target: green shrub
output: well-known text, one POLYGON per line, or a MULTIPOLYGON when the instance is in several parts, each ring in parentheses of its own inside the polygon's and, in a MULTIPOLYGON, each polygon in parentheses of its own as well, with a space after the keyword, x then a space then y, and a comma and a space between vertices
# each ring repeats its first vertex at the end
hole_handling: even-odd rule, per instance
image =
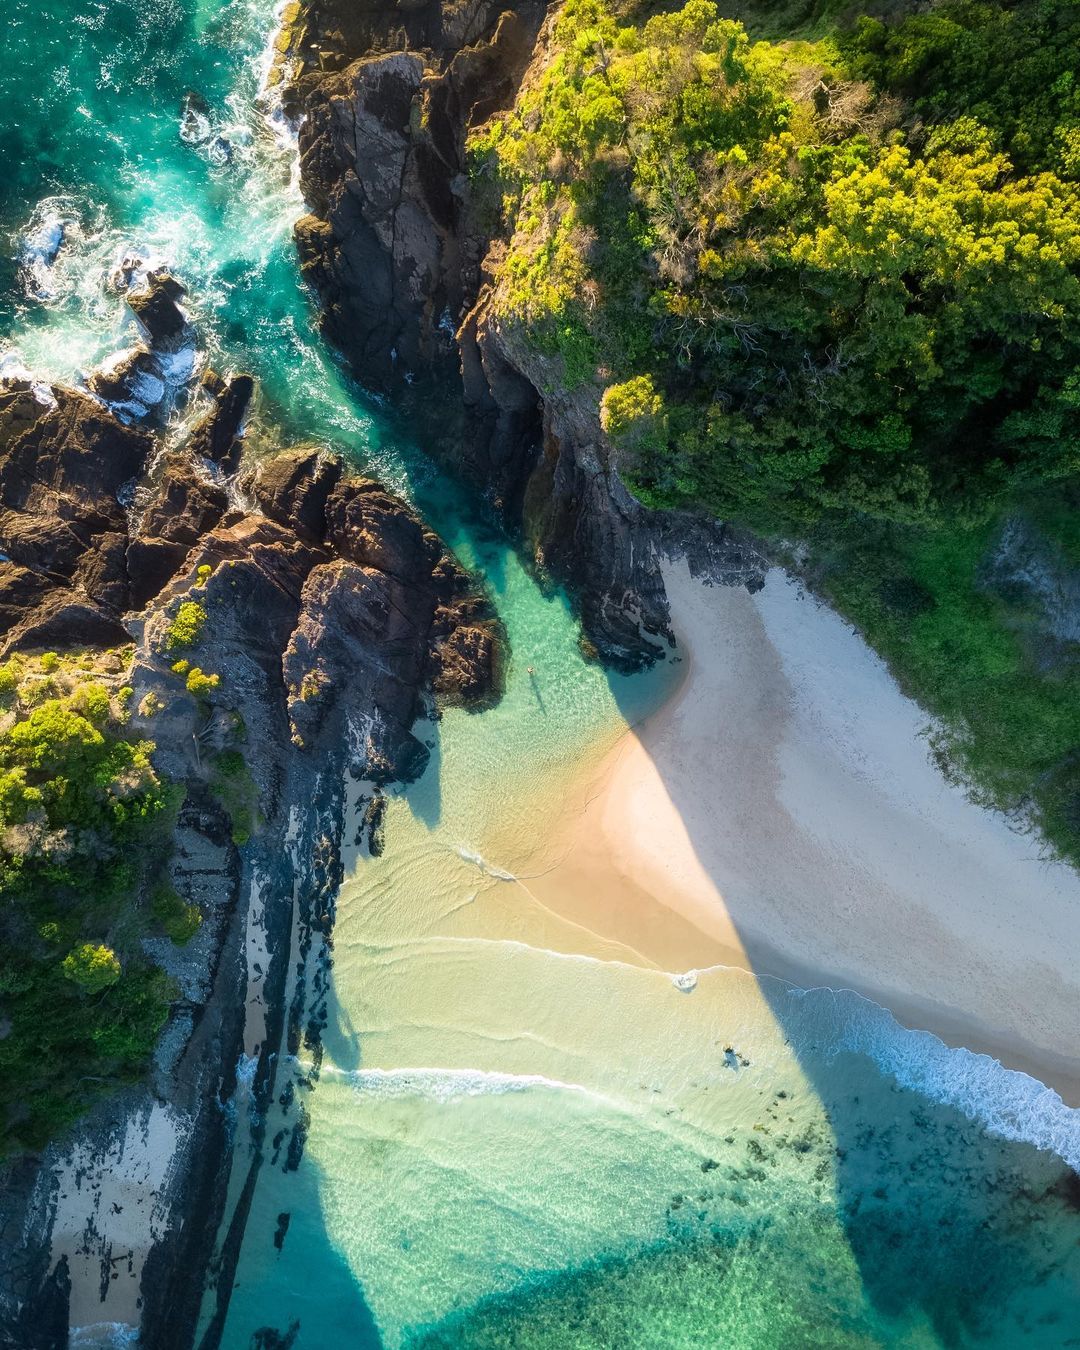
POLYGON ((202 922, 202 914, 197 905, 186 903, 169 885, 162 885, 155 890, 151 900, 151 913, 169 938, 178 946, 183 946, 194 936, 202 922))
POLYGON ((233 841, 238 846, 244 845, 261 825, 258 789, 242 754, 235 750, 222 752, 216 759, 210 783, 211 790, 231 819, 233 841))
POLYGON ((206 674, 198 666, 191 668, 187 675, 186 684, 188 691, 197 697, 204 697, 215 690, 219 688, 221 682, 219 674, 206 674))
POLYGON ((62 658, 55 679, 68 692, 60 698, 35 686, 35 704, 19 703, 0 737, 0 914, 0 1014, 9 1030, 0 1040, 0 1156, 43 1145, 82 1113, 96 1097, 142 1072, 172 995, 170 986, 146 962, 141 950, 138 901, 169 855, 173 819, 184 789, 161 782, 151 762, 152 743, 126 737, 121 714, 113 711, 107 686, 94 677, 95 663, 62 658))
POLYGON ((198 640, 207 619, 207 612, 201 604, 193 601, 183 601, 166 631, 165 640, 165 650, 170 652, 181 648, 193 646, 198 640))
POLYGON ((70 952, 62 964, 64 976, 75 983, 88 994, 95 994, 116 983, 121 977, 121 964, 114 951, 103 944, 84 943, 70 952))
POLYGON ((593 381, 605 387, 595 406, 629 487, 649 507, 704 509, 775 539, 811 541, 811 573, 886 657, 906 687, 947 724, 937 748, 951 770, 989 802, 1033 809, 1055 847, 1080 860, 1080 698, 1075 659, 1030 650, 1030 616, 986 593, 978 571, 996 520, 1038 496, 1042 529, 1066 559, 1080 557, 1080 77, 1080 7, 1071 0, 961 1, 881 7, 862 19, 835 0, 793 0, 747 9, 781 40, 756 41, 708 0, 691 0, 678 9, 568 0, 555 19, 550 59, 511 107, 471 133, 467 157, 478 210, 503 217, 491 303, 503 327, 531 345, 551 385, 576 385, 587 409, 593 381), (791 41, 783 23, 813 24, 819 41, 791 41))

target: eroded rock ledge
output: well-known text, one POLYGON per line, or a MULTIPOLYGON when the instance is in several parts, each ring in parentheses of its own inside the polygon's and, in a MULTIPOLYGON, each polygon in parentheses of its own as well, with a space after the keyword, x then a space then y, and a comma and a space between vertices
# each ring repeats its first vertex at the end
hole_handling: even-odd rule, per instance
POLYGON ((569 588, 578 605, 587 638, 610 664, 631 669, 654 660, 671 636, 658 557, 670 550, 686 551, 694 564, 725 583, 760 586, 765 564, 752 541, 712 521, 648 512, 622 487, 597 412, 596 391, 566 392, 557 365, 496 317, 492 228, 470 190, 465 151, 467 133, 513 103, 520 87, 544 67, 547 6, 536 0, 354 4, 349 0, 306 0, 289 33, 288 109, 305 115, 300 130, 302 186, 311 212, 295 228, 303 269, 321 297, 326 333, 345 353, 363 384, 411 396, 429 445, 483 488, 513 530, 520 531, 541 570, 569 588), (423 417, 423 400, 407 387, 419 380, 439 407, 438 420, 423 417), (453 403, 460 416, 449 430, 447 408, 453 403))
MULTIPOLYGON (((259 1143, 261 1106, 274 1098, 280 1057, 303 1042, 310 1005, 306 960, 313 938, 331 927, 344 829, 347 775, 366 781, 361 822, 376 823, 382 786, 420 773, 428 752, 411 730, 418 716, 441 705, 481 706, 499 695, 502 634, 490 605, 445 547, 406 504, 317 447, 301 447, 247 462, 242 453, 242 428, 253 382, 204 378, 203 412, 179 447, 165 450, 148 430, 123 423, 93 395, 22 379, 0 381, 0 651, 135 645, 130 671, 132 730, 154 741, 157 770, 184 787, 169 881, 203 916, 197 937, 183 948, 148 938, 180 988, 145 1088, 126 1090, 92 1112, 71 1138, 8 1168, 0 1201, 6 1261, 0 1276, 0 1341, 41 1350, 66 1344, 68 1322, 141 1322, 143 1342, 161 1350, 190 1344, 207 1266, 226 1207, 240 1197, 230 1231, 242 1230, 244 1200, 263 1157, 256 1148, 247 1177, 230 1179, 235 1131, 249 1127, 259 1143), (173 1140, 158 1176, 150 1164, 137 1199, 150 1217, 141 1229, 105 1178, 152 1152, 161 1130, 173 1140), (237 806, 219 786, 220 767, 229 755, 244 765, 237 806), (176 644, 176 622, 183 606, 197 607, 194 637, 176 644), (192 686, 186 677, 194 666, 213 682, 192 686)), ((235 1254, 227 1243, 217 1253, 217 1318, 223 1322, 235 1254)), ((303 1147, 302 1110, 292 1116, 290 1156, 303 1147)))

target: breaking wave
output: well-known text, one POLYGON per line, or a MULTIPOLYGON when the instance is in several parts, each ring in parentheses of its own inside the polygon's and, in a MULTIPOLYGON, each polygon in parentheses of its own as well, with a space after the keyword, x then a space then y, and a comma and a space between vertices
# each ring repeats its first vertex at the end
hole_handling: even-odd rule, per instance
POLYGON ((329 1069, 325 1065, 322 1072, 350 1082, 357 1092, 381 1101, 422 1099, 442 1104, 456 1099, 487 1096, 495 1096, 532 1091, 569 1092, 586 1096, 598 1096, 583 1086, 532 1074, 515 1074, 472 1069, 420 1068, 348 1070, 329 1069))

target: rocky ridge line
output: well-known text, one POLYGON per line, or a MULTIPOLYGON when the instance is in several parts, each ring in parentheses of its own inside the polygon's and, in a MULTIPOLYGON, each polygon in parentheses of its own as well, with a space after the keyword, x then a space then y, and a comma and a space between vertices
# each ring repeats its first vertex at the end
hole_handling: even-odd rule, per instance
MULTIPOLYGON (((101 1322, 124 1322, 139 1299, 143 1343, 163 1349, 190 1345, 209 1259, 230 1191, 236 1101, 250 1092, 252 1139, 261 1146, 265 1107, 280 1089, 282 1054, 299 1048, 306 1033, 305 956, 332 921, 345 820, 347 775, 365 782, 360 824, 377 825, 382 788, 421 772, 428 752, 411 728, 418 716, 446 704, 479 707, 499 694, 502 637, 491 607, 443 545, 408 506, 316 446, 246 462, 241 433, 254 384, 244 375, 203 381, 206 409, 181 446, 166 451, 146 428, 124 423, 93 394, 22 379, 0 380, 0 654, 27 649, 134 645, 132 729, 156 742, 155 767, 185 789, 170 869, 172 885, 204 918, 196 938, 179 950, 163 939, 146 939, 180 987, 146 1087, 125 1091, 94 1110, 69 1139, 8 1167, 0 1200, 0 1226, 10 1258, 0 1276, 0 1344, 44 1350, 67 1344, 68 1308, 91 1302, 101 1322), (160 1225, 139 1251, 126 1250, 93 1169, 112 1170, 124 1140, 136 1142, 163 1102, 177 1133, 177 1153, 153 1198, 160 1225), (214 788, 215 766, 229 753, 242 755, 253 794, 249 840, 214 788), (183 605, 197 605, 205 619, 190 646, 172 648, 171 627, 183 605), (86 1164, 76 1197, 59 1191, 64 1161, 76 1142, 86 1164), (193 693, 173 667, 179 656, 221 680, 193 693), (61 1212, 70 1228, 74 1203, 85 1237, 70 1251, 53 1232, 61 1212), (253 941, 264 957, 250 966, 253 941)), ((231 1288, 229 1249, 218 1252, 217 1311, 204 1345, 215 1345, 231 1288)), ((290 1115, 290 1157, 302 1149, 303 1119, 299 1106, 290 1115)), ((232 1183, 244 1196, 264 1158, 257 1146, 247 1176, 232 1183)), ((159 289, 167 306, 179 298, 170 285, 159 289)))
POLYGON ((520 87, 538 75, 547 60, 546 7, 535 0, 400 3, 394 7, 308 0, 294 17, 287 39, 290 78, 286 106, 304 118, 300 126, 301 184, 311 212, 295 227, 302 268, 321 298, 326 335, 343 350, 359 380, 414 405, 428 445, 483 489, 512 529, 520 533, 543 574, 568 587, 578 606, 587 639, 607 662, 626 670, 650 663, 670 640, 667 603, 659 568, 662 556, 679 552, 716 581, 760 587, 766 563, 752 540, 731 528, 692 516, 647 511, 623 487, 597 412, 595 390, 566 391, 557 361, 537 351, 499 317, 494 275, 499 246, 470 190, 465 149, 468 132, 513 103, 520 87), (418 380, 439 417, 426 415, 424 394, 409 390, 418 380), (458 422, 448 429, 447 406, 457 406, 458 422))

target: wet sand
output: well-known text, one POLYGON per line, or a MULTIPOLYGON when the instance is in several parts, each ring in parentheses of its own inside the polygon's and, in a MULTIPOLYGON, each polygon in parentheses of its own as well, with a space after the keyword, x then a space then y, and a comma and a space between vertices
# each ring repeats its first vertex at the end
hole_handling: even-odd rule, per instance
POLYGON ((843 620, 776 571, 760 594, 701 584, 682 563, 665 568, 674 624, 687 672, 675 695, 584 774, 546 849, 549 861, 524 883, 539 904, 645 963, 673 972, 731 964, 812 987, 851 988, 885 1005, 906 1025, 934 1032, 948 1043, 987 1053, 1052 1085, 1072 1104, 1080 1102, 1074 1031, 1080 1023, 1080 975, 1075 961, 1080 879, 1073 869, 1047 860, 1037 838, 1017 831, 1003 817, 974 805, 939 773, 929 753, 926 713, 902 694, 885 667, 843 620))

